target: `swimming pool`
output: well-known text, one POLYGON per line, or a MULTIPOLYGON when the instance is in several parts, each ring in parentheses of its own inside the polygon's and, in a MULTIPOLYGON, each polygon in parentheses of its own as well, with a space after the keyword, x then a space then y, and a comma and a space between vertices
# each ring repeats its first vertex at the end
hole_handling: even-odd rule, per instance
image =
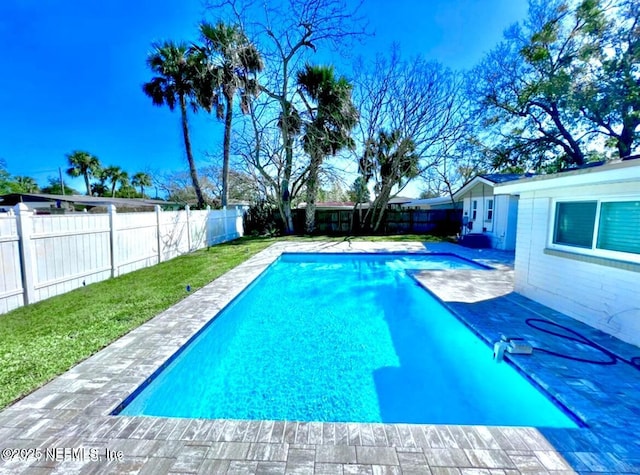
POLYGON ((575 423, 512 367, 492 361, 492 350, 415 281, 407 271, 415 269, 478 269, 475 263, 450 255, 380 254, 284 254, 222 312, 143 387, 128 398, 121 414, 177 417, 352 422, 389 422, 576 427, 575 423))

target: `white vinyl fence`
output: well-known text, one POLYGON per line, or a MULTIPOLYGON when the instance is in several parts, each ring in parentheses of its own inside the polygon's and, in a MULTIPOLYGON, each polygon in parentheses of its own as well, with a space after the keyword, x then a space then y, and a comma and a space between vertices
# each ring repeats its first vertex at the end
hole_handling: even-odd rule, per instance
POLYGON ((194 211, 188 210, 165 212, 157 205, 154 212, 138 213, 117 213, 114 206, 109 206, 108 214, 35 215, 22 203, 14 207, 15 215, 0 216, 0 314, 18 307, 64 293, 79 287, 154 265, 185 253, 243 236, 242 210, 216 210, 194 211))

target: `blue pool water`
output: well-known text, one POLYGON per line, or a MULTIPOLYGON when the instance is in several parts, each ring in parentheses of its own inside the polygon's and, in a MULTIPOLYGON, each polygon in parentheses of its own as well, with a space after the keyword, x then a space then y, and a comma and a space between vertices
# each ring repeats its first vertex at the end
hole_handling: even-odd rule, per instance
POLYGON ((179 417, 351 422, 386 422, 577 427, 575 423, 511 366, 492 361, 492 350, 411 277, 409 269, 461 269, 478 268, 474 263, 450 255, 336 254, 284 254, 222 312, 130 401, 120 414, 179 417))

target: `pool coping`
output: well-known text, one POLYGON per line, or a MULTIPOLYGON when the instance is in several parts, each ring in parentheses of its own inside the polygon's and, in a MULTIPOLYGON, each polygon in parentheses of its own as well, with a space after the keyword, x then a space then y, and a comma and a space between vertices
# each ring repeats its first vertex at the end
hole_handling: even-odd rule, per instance
MULTIPOLYGON (((221 309, 232 300, 283 252, 439 252, 452 253, 490 266, 500 273, 511 273, 513 254, 484 250, 473 250, 447 243, 345 242, 279 242, 259 253, 13 405, 0 412, 0 448, 20 449, 80 447, 123 452, 123 460, 72 460, 72 455, 52 460, 19 460, 19 455, 8 462, 0 460, 0 473, 69 471, 99 473, 116 470, 144 473, 234 473, 398 473, 402 471, 420 473, 483 473, 476 470, 496 470, 500 473, 535 471, 541 473, 573 473, 573 469, 560 452, 535 428, 393 424, 325 423, 285 421, 258 421, 179 419, 145 417, 111 416, 111 412, 221 309)), ((595 450, 584 457, 589 471, 634 472, 635 467, 617 458, 599 459, 595 450)))

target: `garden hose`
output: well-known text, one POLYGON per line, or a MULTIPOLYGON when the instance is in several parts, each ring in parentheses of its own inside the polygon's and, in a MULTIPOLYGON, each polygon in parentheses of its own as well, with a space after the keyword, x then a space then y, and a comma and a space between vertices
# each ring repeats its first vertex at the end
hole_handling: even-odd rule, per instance
POLYGON ((533 347, 535 350, 566 359, 593 364, 602 365, 613 365, 620 361, 630 365, 635 369, 640 370, 640 356, 634 357, 628 360, 619 356, 576 331, 563 325, 548 320, 537 318, 530 318, 524 321, 529 326, 542 332, 582 344, 598 351, 607 356, 608 360, 597 360, 581 358, 538 347, 533 347), (541 324, 557 327, 570 334, 561 333, 539 326, 541 324))

